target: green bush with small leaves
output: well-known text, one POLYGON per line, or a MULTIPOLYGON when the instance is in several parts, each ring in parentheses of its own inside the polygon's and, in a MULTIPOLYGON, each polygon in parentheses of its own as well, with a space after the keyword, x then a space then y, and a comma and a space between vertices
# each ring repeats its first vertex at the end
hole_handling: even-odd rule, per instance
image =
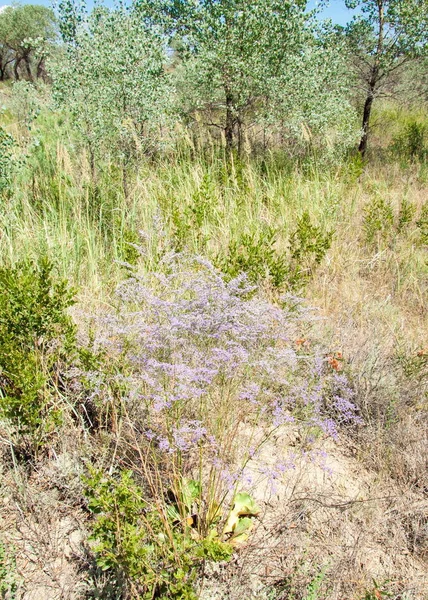
POLYGON ((0 126, 0 194, 9 190, 11 182, 12 166, 13 166, 12 157, 12 149, 14 145, 14 139, 10 134, 6 132, 4 128, 0 126))
POLYGON ((219 268, 227 275, 231 277, 235 277, 244 271, 253 283, 266 279, 270 280, 275 287, 280 287, 286 280, 288 273, 288 267, 287 256, 285 252, 281 253, 276 250, 277 233, 273 228, 268 228, 258 234, 252 233, 248 234, 244 234, 237 240, 232 240, 229 245, 226 256, 218 257, 216 262, 219 268))
POLYGON ((74 291, 69 288, 66 281, 56 280, 53 274, 53 265, 43 257, 38 263, 22 262, 14 266, 0 268, 0 417, 7 420, 12 429, 15 444, 33 452, 42 446, 60 418, 60 412, 55 401, 61 366, 72 353, 75 342, 75 327, 66 311, 74 302, 74 291))
POLYGON ((400 233, 402 232, 412 223, 416 213, 416 206, 404 197, 401 202, 400 205, 397 222, 397 232, 400 233))
POLYGON ((98 567, 109 572, 116 583, 130 598, 146 599, 159 598, 179 600, 196 600, 197 596, 194 586, 198 570, 205 560, 228 560, 231 555, 231 546, 211 537, 201 540, 191 535, 189 527, 174 518, 174 505, 169 506, 160 500, 151 502, 146 500, 144 490, 135 480, 131 471, 123 471, 117 476, 105 475, 102 471, 91 468, 89 475, 84 480, 88 508, 94 517, 91 523, 91 538, 98 567))
POLYGON ((369 245, 377 245, 378 247, 388 242, 392 233, 394 222, 394 215, 391 203, 380 196, 377 196, 372 199, 365 208, 364 213, 364 221, 363 225, 366 241, 369 245))
POLYGON ((0 599, 15 600, 18 587, 16 571, 16 562, 14 553, 0 540, 0 599))
POLYGON ((120 253, 124 261, 125 262, 130 265, 135 265, 140 257, 140 252, 139 248, 141 244, 141 240, 139 234, 134 230, 128 228, 124 230, 122 238, 120 241, 120 253))
POLYGON ((422 161, 426 160, 428 153, 428 128, 426 124, 414 119, 413 119, 405 125, 404 129, 394 140, 392 146, 392 152, 402 159, 403 158, 413 161, 417 160, 422 161))
POLYGON ((207 173, 203 177, 200 185, 192 195, 189 203, 181 207, 177 202, 173 202, 169 209, 173 235, 173 245, 177 251, 181 251, 188 245, 192 238, 197 242, 199 249, 203 248, 207 240, 206 236, 204 236, 203 229, 204 224, 212 214, 215 201, 215 189, 211 178, 207 173))
POLYGON ((258 234, 244 234, 237 240, 231 240, 226 256, 217 258, 217 266, 230 277, 234 277, 245 271, 251 281, 255 283, 265 280, 269 281, 274 288, 288 287, 294 290, 302 288, 311 278, 316 268, 321 262, 331 245, 333 235, 333 231, 324 231, 322 227, 312 224, 309 214, 306 210, 298 220, 296 228, 291 234, 289 240, 289 249, 281 252, 277 250, 278 232, 270 226, 258 234))
POLYGON ((415 222, 419 230, 420 238, 422 245, 428 245, 428 202, 425 202, 422 208, 421 213, 419 219, 415 222))
POLYGON ((296 229, 292 233, 290 237, 290 262, 289 281, 292 288, 296 288, 300 287, 310 279, 316 268, 322 261, 331 246, 333 235, 333 231, 324 231, 321 226, 314 225, 311 221, 309 213, 306 210, 298 220, 296 229))

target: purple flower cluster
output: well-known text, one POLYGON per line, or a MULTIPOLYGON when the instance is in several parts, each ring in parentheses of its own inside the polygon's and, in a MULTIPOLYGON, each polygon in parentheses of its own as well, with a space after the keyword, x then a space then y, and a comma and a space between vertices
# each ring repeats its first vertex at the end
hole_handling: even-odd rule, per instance
POLYGON ((208 450, 212 466, 216 464, 224 470, 232 452, 233 440, 249 428, 266 430, 294 423, 320 427, 326 434, 336 435, 338 425, 356 418, 352 398, 353 394, 345 377, 328 368, 326 356, 320 351, 304 349, 295 343, 314 313, 303 308, 301 300, 286 298, 284 309, 260 299, 243 275, 227 282, 208 261, 200 257, 171 255, 163 258, 159 272, 144 274, 132 273, 117 289, 117 311, 99 319, 99 331, 96 343, 116 363, 121 365, 117 377, 129 403, 128 412, 145 430, 146 438, 164 453, 185 455, 202 448, 208 450))

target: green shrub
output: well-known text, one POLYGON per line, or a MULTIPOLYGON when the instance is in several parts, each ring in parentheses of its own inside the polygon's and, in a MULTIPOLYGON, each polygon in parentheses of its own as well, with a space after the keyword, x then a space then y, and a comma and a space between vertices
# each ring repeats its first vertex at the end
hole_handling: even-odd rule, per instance
POLYGON ((333 231, 325 231, 319 226, 313 225, 310 218, 309 214, 306 210, 299 219, 295 230, 290 237, 290 261, 289 280, 292 288, 296 288, 300 287, 310 279, 317 266, 320 264, 331 245, 333 235, 333 231))
POLYGON ((141 245, 141 241, 140 237, 137 232, 132 229, 125 229, 122 238, 120 242, 120 253, 123 259, 127 264, 134 265, 136 264, 140 255, 139 246, 141 245))
POLYGON ((420 216, 416 223, 420 233, 420 240, 423 245, 428 245, 428 202, 424 203, 420 216))
POLYGON ((145 500, 143 488, 136 483, 131 471, 123 471, 119 477, 105 476, 102 471, 91 469, 90 476, 84 479, 89 510, 95 515, 91 525, 91 539, 94 543, 94 549, 97 564, 101 569, 109 571, 118 586, 124 587, 131 598, 150 599, 155 597, 185 600, 196 600, 197 596, 194 590, 194 584, 198 569, 204 560, 227 560, 231 555, 231 546, 212 537, 202 540, 191 534, 186 518, 183 525, 180 519, 176 519, 177 512, 174 503, 169 506, 160 498, 151 503, 145 500))
POLYGON ((400 158, 408 159, 413 161, 416 160, 422 161, 426 160, 428 153, 428 128, 426 124, 420 122, 415 119, 411 119, 406 125, 403 130, 393 141, 392 147, 393 153, 397 155, 400 158))
POLYGON ((4 543, 0 539, 0 598, 10 600, 15 600, 18 587, 16 571, 16 562, 14 554, 10 552, 4 543))
POLYGON ((173 245, 177 251, 181 251, 188 245, 192 238, 197 242, 199 249, 203 248, 207 240, 203 233, 203 226, 212 214, 215 199, 214 195, 215 191, 214 185, 209 175, 205 174, 199 187, 192 195, 189 204, 181 206, 175 201, 170 208, 170 216, 172 224, 173 236, 173 245))
POLYGON ((231 240, 226 256, 217 258, 217 265, 224 273, 232 278, 235 277, 240 273, 245 272, 253 283, 266 279, 269 279, 275 287, 280 287, 286 279, 288 274, 288 265, 286 253, 278 253, 275 247, 277 239, 277 233, 273 228, 268 228, 259 234, 244 234, 237 240, 231 240))
POLYGON ((69 356, 74 346, 75 338, 75 328, 65 310, 73 304, 74 291, 69 289, 65 281, 56 281, 53 276, 53 265, 46 259, 41 259, 37 264, 22 262, 13 267, 0 267, 0 416, 8 421, 16 437, 15 442, 18 446, 24 444, 26 451, 37 451, 58 421, 59 413, 53 402, 61 363, 69 356))
POLYGON ((5 131, 3 127, 0 126, 0 193, 3 193, 9 190, 11 181, 12 165, 12 149, 14 145, 14 140, 12 136, 5 131))
POLYGON ((276 247, 278 235, 277 231, 269 227, 259 234, 243 234, 238 241, 231 241, 226 256, 217 258, 217 266, 227 275, 234 277, 243 272, 247 273, 251 281, 256 283, 266 279, 276 288, 287 286, 293 289, 299 289, 307 283, 331 246, 333 232, 324 230, 320 227, 312 224, 309 214, 305 212, 298 220, 296 228, 290 236, 288 251, 279 252, 276 247))
POLYGON ((394 216, 392 207, 390 202, 379 196, 376 196, 368 203, 364 210, 365 211, 363 228, 364 228, 366 242, 370 245, 376 244, 378 246, 389 241, 393 229, 394 221, 394 216))
POLYGON ((407 200, 407 198, 403 198, 400 204, 398 216, 397 229, 398 233, 401 233, 407 226, 411 224, 415 216, 416 210, 415 205, 407 200))

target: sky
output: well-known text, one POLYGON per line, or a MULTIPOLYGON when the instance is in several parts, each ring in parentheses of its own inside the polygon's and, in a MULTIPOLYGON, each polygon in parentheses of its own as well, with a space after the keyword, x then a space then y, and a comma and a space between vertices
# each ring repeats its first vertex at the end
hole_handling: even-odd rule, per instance
MULTIPOLYGON (((320 17, 329 18, 335 23, 341 25, 345 25, 352 15, 352 11, 348 10, 345 5, 344 0, 330 0, 328 7, 323 10, 320 17)), ((21 0, 21 4, 41 4, 47 6, 51 6, 51 0, 21 0)), ((0 8, 11 4, 11 0, 0 0, 0 8)), ((310 0, 308 4, 308 8, 313 8, 318 4, 317 0, 310 0)), ((107 5, 113 5, 113 0, 105 0, 107 5)), ((92 0, 88 0, 89 7, 93 3, 92 0)))

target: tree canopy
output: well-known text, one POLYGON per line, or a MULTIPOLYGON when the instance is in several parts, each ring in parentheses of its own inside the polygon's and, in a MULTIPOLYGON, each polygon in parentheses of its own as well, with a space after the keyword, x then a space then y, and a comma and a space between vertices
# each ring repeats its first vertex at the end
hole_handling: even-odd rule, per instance
POLYGON ((347 8, 359 8, 360 12, 345 29, 354 66, 362 85, 365 96, 362 125, 362 135, 359 146, 360 151, 364 154, 366 150, 370 124, 370 118, 373 101, 383 93, 392 74, 398 71, 413 58, 426 54, 428 42, 428 5, 426 0, 346 0, 347 8))
POLYGON ((6 65, 12 63, 15 79, 20 79, 20 65, 24 64, 27 79, 32 80, 34 76, 42 76, 44 67, 43 63, 46 53, 46 47, 57 39, 56 19, 53 11, 46 7, 38 5, 19 5, 7 6, 0 14, 0 42, 3 56, 1 72, 2 78, 4 78, 6 65))

